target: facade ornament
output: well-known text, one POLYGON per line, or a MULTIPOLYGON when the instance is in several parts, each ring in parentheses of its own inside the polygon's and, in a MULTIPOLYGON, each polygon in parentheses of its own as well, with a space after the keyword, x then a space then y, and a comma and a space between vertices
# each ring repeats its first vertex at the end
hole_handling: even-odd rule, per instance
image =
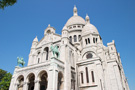
POLYGON ((21 64, 23 68, 25 63, 25 62, 22 57, 17 57, 17 65, 18 67, 20 63, 21 64))

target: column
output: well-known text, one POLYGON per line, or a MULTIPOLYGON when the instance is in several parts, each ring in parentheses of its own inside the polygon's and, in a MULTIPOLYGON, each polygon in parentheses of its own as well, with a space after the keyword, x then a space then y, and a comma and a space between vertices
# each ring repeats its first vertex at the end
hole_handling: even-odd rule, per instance
MULTIPOLYGON (((54 60, 50 61, 52 62, 50 68, 49 67, 48 80, 48 85, 47 90, 57 90, 58 79, 58 75, 57 64, 54 63, 54 60)), ((53 59, 55 59, 54 57, 53 59)))
POLYGON ((17 90, 18 90, 18 87, 19 83, 16 83, 14 89, 17 90))
POLYGON ((24 82, 23 86, 23 90, 28 90, 28 82, 24 82))
POLYGON ((40 87, 39 80, 35 80, 35 83, 34 90, 40 90, 39 85, 40 87))

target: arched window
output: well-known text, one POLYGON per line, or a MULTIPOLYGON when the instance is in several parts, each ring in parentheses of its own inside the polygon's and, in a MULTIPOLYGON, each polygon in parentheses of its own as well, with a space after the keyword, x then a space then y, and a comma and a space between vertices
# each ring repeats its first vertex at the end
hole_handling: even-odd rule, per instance
POLYGON ((87 39, 85 39, 86 44, 87 46, 87 39))
POLYGON ((93 38, 93 43, 95 43, 95 38, 93 38))
POLYGON ((96 44, 98 39, 99 38, 96 38, 96 44))
POLYGON ((40 57, 41 59, 40 53, 39 51, 38 53, 37 62, 40 63, 40 57))
POLYGON ((88 37, 88 42, 90 45, 90 39, 88 37))
POLYGON ((40 58, 38 58, 38 64, 40 62, 40 58))
POLYGON ((94 71, 91 71, 92 78, 92 82, 95 82, 94 75, 94 71))
POLYGON ((86 56, 87 59, 92 58, 94 56, 90 53, 89 52, 86 56))
POLYGON ((77 37, 78 36, 74 35, 74 42, 77 42, 77 37))
POLYGON ((78 40, 80 40, 81 39, 81 35, 78 35, 78 40))
POLYGON ((47 32, 48 35, 52 33, 51 32, 49 29, 47 32))
POLYGON ((86 77, 87 83, 89 83, 89 79, 88 75, 89 77, 88 72, 88 68, 87 67, 85 68, 86 72, 86 77))
POLYGON ((49 48, 47 46, 44 50, 46 53, 46 60, 48 60, 49 50, 49 48))
POLYGON ((84 83, 83 78, 83 73, 81 73, 81 83, 83 84, 84 83))
POLYGON ((76 26, 73 26, 73 28, 76 28, 76 26))
POLYGON ((70 36, 69 39, 72 44, 72 36, 70 36))

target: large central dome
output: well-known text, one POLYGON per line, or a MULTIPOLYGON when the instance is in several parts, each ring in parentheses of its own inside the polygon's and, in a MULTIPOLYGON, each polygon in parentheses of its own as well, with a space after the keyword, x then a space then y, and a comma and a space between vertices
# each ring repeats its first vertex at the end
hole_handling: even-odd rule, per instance
POLYGON ((76 15, 74 16, 73 16, 67 21, 66 26, 68 26, 76 24, 81 24, 85 25, 85 20, 81 17, 77 15, 76 15))
POLYGON ((77 15, 77 8, 75 6, 73 10, 74 15, 67 21, 66 26, 68 26, 76 24, 81 24, 85 25, 85 20, 81 17, 77 15))

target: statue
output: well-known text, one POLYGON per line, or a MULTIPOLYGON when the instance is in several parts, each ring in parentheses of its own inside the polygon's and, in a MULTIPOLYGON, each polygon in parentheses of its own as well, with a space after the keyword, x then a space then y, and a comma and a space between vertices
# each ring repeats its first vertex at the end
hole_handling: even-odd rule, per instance
POLYGON ((18 67, 20 63, 24 68, 24 66, 25 63, 22 57, 18 58, 20 57, 17 57, 17 63, 18 67))
POLYGON ((51 48, 50 46, 52 53, 53 51, 53 56, 57 58, 58 60, 60 55, 60 54, 58 50, 58 46, 53 47, 53 45, 51 45, 51 48))

